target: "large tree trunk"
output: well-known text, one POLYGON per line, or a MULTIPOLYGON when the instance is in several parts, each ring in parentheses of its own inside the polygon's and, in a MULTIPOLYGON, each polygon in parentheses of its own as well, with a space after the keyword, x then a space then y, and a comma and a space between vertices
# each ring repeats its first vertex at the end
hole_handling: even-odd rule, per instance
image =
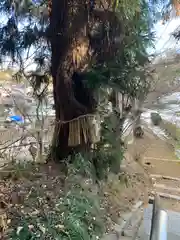
MULTIPOLYGON (((82 117, 82 116, 93 113, 95 105, 94 104, 93 98, 90 93, 82 84, 81 77, 75 72, 82 69, 81 64, 77 63, 74 58, 74 51, 77 47, 76 45, 83 43, 82 34, 83 36, 84 26, 86 25, 88 18, 85 5, 83 0, 79 0, 78 4, 73 7, 74 12, 72 12, 72 7, 70 4, 74 1, 62 0, 52 0, 52 10, 50 18, 50 24, 52 59, 52 72, 54 92, 54 100, 55 104, 56 120, 54 136, 52 147, 53 158, 59 160, 66 157, 73 152, 78 149, 86 148, 91 142, 91 138, 87 139, 88 133, 84 134, 82 129, 83 121, 88 125, 88 117, 82 117), (76 139, 76 144, 70 144, 70 134, 79 135, 76 139), (74 129, 77 125, 78 132, 72 132, 72 127, 74 121, 74 129), (72 78, 78 78, 74 80, 76 84, 73 87, 72 78), (78 120, 82 118, 84 119, 82 121, 78 120), (77 19, 82 21, 77 22, 77 19)), ((87 50, 82 54, 87 55, 87 50)))
POLYGON ((83 86, 81 77, 77 77, 77 72, 82 72, 92 56, 92 52, 89 48, 94 49, 93 53, 97 60, 106 61, 105 58, 111 55, 111 45, 115 47, 112 40, 102 31, 102 35, 97 39, 97 35, 93 33, 94 26, 98 26, 105 22, 110 22, 114 24, 118 22, 115 15, 112 11, 105 11, 99 2, 100 10, 97 3, 92 7, 92 1, 76 0, 52 0, 52 10, 50 16, 50 36, 52 55, 52 72, 54 91, 54 97, 56 116, 56 123, 53 144, 53 151, 55 159, 61 159, 68 156, 70 154, 75 150, 87 149, 89 145, 97 140, 93 135, 92 119, 86 115, 94 114, 96 104, 90 91, 83 86), (71 142, 70 135, 74 135, 76 140, 71 142), (76 132, 71 131, 76 127, 76 132), (103 56, 98 60, 97 56, 103 56))

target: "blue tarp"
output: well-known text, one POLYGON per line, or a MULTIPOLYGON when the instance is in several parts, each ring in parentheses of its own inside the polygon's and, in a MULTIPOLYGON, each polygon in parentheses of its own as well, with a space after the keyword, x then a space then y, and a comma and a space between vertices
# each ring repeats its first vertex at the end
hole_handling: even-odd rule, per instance
POLYGON ((14 115, 16 116, 12 116, 8 117, 13 121, 18 122, 23 122, 24 121, 22 116, 14 115))

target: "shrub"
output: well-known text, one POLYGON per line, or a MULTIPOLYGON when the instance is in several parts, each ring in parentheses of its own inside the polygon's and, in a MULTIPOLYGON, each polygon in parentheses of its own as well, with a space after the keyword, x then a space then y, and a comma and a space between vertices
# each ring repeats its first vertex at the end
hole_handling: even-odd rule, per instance
POLYGON ((104 232, 104 222, 103 213, 100 207, 100 202, 98 196, 93 193, 92 188, 94 187, 93 182, 90 177, 93 173, 91 169, 92 165, 85 161, 83 157, 78 154, 75 158, 73 163, 69 165, 68 173, 63 185, 58 194, 55 198, 47 199, 47 189, 41 190, 37 190, 38 188, 33 185, 31 193, 22 205, 18 207, 16 205, 11 212, 15 217, 13 217, 11 228, 14 228, 8 237, 8 239, 17 240, 55 239, 64 240, 92 240, 99 239, 104 232))
POLYGON ((152 114, 151 112, 151 120, 154 125, 157 126, 162 122, 162 119, 159 113, 157 113, 153 112, 152 114))

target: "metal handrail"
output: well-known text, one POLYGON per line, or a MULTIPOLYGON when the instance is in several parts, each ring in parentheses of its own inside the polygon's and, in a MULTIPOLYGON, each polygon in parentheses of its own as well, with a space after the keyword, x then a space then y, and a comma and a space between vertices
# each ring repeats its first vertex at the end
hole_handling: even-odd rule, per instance
POLYGON ((161 209, 160 206, 160 199, 158 195, 157 194, 154 198, 153 207, 153 212, 152 216, 151 225, 150 240, 167 240, 167 223, 168 221, 167 212, 161 209))

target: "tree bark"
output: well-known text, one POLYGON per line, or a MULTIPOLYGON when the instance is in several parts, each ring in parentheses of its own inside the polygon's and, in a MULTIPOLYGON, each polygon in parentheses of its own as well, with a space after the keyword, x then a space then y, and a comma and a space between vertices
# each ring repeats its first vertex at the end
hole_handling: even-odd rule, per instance
POLYGON ((68 5, 68 1, 64 0, 59 1, 57 0, 52 0, 52 8, 50 18, 50 34, 51 50, 52 54, 51 61, 51 71, 53 79, 53 93, 54 97, 55 111, 57 115, 59 111, 57 102, 56 83, 56 77, 59 64, 63 56, 66 52, 67 46, 68 48, 67 35, 67 25, 68 5))
MULTIPOLYGON (((73 51, 76 46, 76 43, 82 38, 83 30, 84 25, 87 23, 88 18, 85 4, 83 0, 79 0, 78 4, 74 5, 73 1, 67 0, 52 0, 52 10, 50 18, 50 30, 51 36, 50 40, 52 53, 51 66, 53 81, 55 109, 56 115, 56 123, 52 147, 53 159, 60 160, 64 158, 73 153, 73 152, 82 148, 83 146, 69 147, 68 143, 69 131, 70 133, 69 125, 69 121, 79 117, 93 112, 93 98, 90 93, 83 87, 75 92, 72 82, 72 78, 75 71, 78 70, 74 63, 73 55, 73 51), (77 100, 82 98, 82 94, 83 95, 87 96, 88 102, 84 103, 77 100), (71 15, 72 8, 77 10, 71 15), (72 19, 78 19, 82 21, 76 22, 72 19), (71 6, 73 2, 74 6, 71 6)), ((85 149, 87 144, 83 144, 85 149)))

